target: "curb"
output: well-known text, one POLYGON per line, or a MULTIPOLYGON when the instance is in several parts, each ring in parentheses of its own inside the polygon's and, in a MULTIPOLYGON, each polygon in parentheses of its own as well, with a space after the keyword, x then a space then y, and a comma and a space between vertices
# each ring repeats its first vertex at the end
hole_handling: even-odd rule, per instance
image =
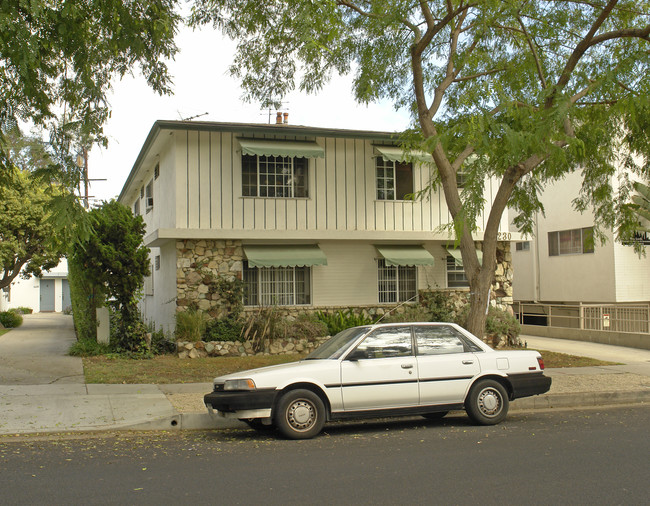
MULTIPOLYGON (((575 408, 599 406, 608 406, 650 403, 650 390, 639 390, 635 391, 602 392, 594 393, 577 393, 549 394, 520 399, 512 402, 510 406, 510 411, 518 411, 559 408, 575 408)), ((247 427, 244 423, 234 419, 222 419, 211 416, 207 413, 180 413, 176 415, 115 428, 119 430, 211 430, 242 429, 247 427)))

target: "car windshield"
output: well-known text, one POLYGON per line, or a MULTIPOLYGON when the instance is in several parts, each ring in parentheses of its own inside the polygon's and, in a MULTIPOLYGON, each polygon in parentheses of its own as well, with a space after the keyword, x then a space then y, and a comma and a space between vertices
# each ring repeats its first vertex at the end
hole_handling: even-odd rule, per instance
POLYGON ((367 332, 370 327, 354 327, 343 330, 331 338, 304 358, 307 360, 324 359, 337 359, 341 357, 359 337, 367 332))

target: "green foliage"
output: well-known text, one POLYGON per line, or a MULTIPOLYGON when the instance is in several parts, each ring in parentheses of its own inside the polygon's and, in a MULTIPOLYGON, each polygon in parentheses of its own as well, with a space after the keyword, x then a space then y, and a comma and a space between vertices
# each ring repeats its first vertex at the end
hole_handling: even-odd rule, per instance
POLYGON ((104 355, 110 352, 110 347, 105 344, 96 342, 96 339, 79 339, 69 348, 68 354, 72 356, 85 357, 104 355))
POLYGON ((23 324, 23 319, 22 315, 18 312, 11 309, 4 312, 0 312, 0 324, 6 328, 14 328, 18 327, 23 324))
POLYGON ((175 342, 167 338, 166 334, 161 330, 149 329, 151 334, 151 338, 150 351, 153 355, 158 355, 171 354, 176 351, 176 346, 175 342))
MULTIPOLYGON (((149 249, 143 245, 145 227, 141 216, 134 217, 131 210, 113 200, 90 211, 89 216, 93 231, 85 241, 80 241, 72 245, 70 257, 78 267, 77 275, 81 278, 80 286, 84 286, 96 303, 96 293, 105 294, 115 313, 111 321, 111 341, 116 350, 130 351, 136 353, 147 347, 143 337, 146 333, 136 305, 140 290, 143 286, 145 276, 149 274, 149 249)), ((77 310, 73 299, 73 312, 77 310)))
POLYGON ((272 307, 261 308, 255 313, 249 315, 244 325, 241 340, 252 342, 254 351, 260 351, 265 340, 273 340, 277 334, 277 329, 281 324, 282 317, 274 306, 272 307))
POLYGON ((31 314, 33 313, 33 309, 28 307, 22 306, 20 306, 13 309, 20 314, 31 314))
POLYGON ((215 319, 208 322, 205 330, 203 340, 208 341, 236 341, 241 339, 242 335, 243 323, 239 320, 228 317, 229 318, 215 319))
POLYGON ((238 278, 235 277, 229 278, 222 276, 218 276, 210 286, 210 290, 215 290, 220 296, 224 307, 229 313, 229 318, 233 320, 237 320, 243 311, 244 282, 238 278))
MULTIPOLYGON (((485 334, 493 338, 493 344, 497 344, 501 337, 506 337, 508 344, 514 346, 518 345, 517 338, 521 331, 520 324, 514 316, 503 310, 490 305, 486 321, 485 330, 485 334)), ((467 329, 466 322, 469 312, 469 307, 467 304, 459 313, 456 317, 456 323, 467 329)))
POLYGON ((526 0, 463 2, 456 0, 409 2, 401 0, 341 2, 306 2, 302 0, 195 0, 190 21, 194 26, 211 24, 239 43, 230 72, 240 78, 246 98, 276 104, 293 88, 316 93, 333 75, 354 73, 353 92, 361 103, 387 99, 413 115, 413 128, 402 137, 404 150, 422 149, 434 154, 431 187, 422 192, 442 190, 453 222, 448 225, 459 244, 471 290, 471 330, 479 334, 485 325, 484 309, 495 265, 497 233, 506 208, 516 211, 515 225, 523 232, 532 233, 535 214, 544 212, 539 197, 541 188, 581 168, 582 187, 572 201, 576 211, 593 210, 597 227, 628 229, 632 214, 622 209, 631 190, 632 175, 644 176, 650 159, 650 80, 643 77, 650 74, 648 23, 650 0, 623 0, 612 2, 526 0), (484 242, 482 265, 477 258, 474 242, 481 226, 484 242), (458 171, 464 172, 467 182, 463 191, 455 184, 458 171))
POLYGON ((404 307, 402 312, 395 311, 384 317, 379 321, 382 323, 416 322, 439 321, 437 320, 432 320, 430 311, 426 308, 418 305, 414 306, 409 305, 404 307))
POLYGON ((455 322, 455 313, 453 305, 448 295, 442 291, 426 291, 420 293, 420 303, 427 309, 430 314, 431 321, 438 322, 455 322))
POLYGON ((5 180, 5 184, 0 186, 0 288, 8 286, 22 272, 22 277, 28 278, 33 275, 39 276, 43 271, 55 267, 63 254, 63 249, 60 243, 56 240, 55 227, 49 219, 49 208, 54 196, 61 191, 45 184, 26 172, 15 170, 5 180))
POLYGON ((70 255, 68 258, 68 276, 70 291, 73 320, 78 341, 97 341, 97 333, 96 308, 102 306, 104 302, 104 291, 102 286, 94 283, 92 279, 88 277, 78 259, 74 256, 70 255))
POLYGON ((314 340, 312 339, 328 336, 328 326, 315 315, 306 313, 300 315, 294 320, 282 319, 276 327, 275 339, 286 339, 288 338, 314 340))
POLYGON ((341 331, 351 327, 373 324, 373 318, 362 313, 358 314, 350 309, 345 310, 340 310, 334 313, 326 313, 322 311, 318 311, 316 314, 319 320, 320 320, 326 324, 329 334, 333 336, 341 331))
POLYGON ((203 338, 208 322, 208 316, 202 311, 194 307, 190 307, 184 311, 178 311, 176 314, 176 328, 175 333, 178 340, 194 342, 199 341, 203 338))
MULTIPOLYGON (((173 40, 180 18, 176 10, 177 0, 149 0, 145 2, 121 0, 110 0, 79 2, 51 2, 43 0, 0 2, 0 70, 0 139, 6 131, 6 126, 21 120, 46 128, 53 145, 65 152, 92 138, 103 142, 102 125, 109 116, 108 94, 114 79, 136 72, 141 72, 150 86, 159 93, 168 93, 170 84, 166 61, 173 57, 177 50, 173 40)), ((70 158, 69 153, 64 153, 57 168, 60 174, 74 172, 78 178, 79 170, 70 158)), ((0 144, 0 176, 7 166, 4 148, 0 144)))

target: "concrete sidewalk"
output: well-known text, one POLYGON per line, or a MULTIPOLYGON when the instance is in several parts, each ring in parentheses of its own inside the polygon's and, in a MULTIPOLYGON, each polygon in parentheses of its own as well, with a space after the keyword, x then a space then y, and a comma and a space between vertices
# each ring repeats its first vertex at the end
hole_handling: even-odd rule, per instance
MULTIPOLYGON (((211 383, 173 385, 94 385, 53 383, 36 385, 0 385, 0 434, 50 433, 55 432, 115 430, 164 430, 245 427, 240 421, 214 420, 207 414, 202 404, 203 395, 211 390, 211 383)), ((554 351, 561 346, 565 352, 620 362, 625 365, 545 370, 554 379, 551 391, 544 395, 513 401, 511 411, 523 410, 638 403, 650 403, 650 352, 588 343, 578 343, 542 338, 528 338, 528 347, 554 351)))

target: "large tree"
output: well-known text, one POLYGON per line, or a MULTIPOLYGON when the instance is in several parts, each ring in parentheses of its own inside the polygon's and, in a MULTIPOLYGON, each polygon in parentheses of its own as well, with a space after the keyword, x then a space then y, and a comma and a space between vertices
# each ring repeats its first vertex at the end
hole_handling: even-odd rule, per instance
POLYGON ((195 0, 192 22, 197 25, 211 23, 239 43, 231 71, 242 79, 246 97, 269 103, 298 87, 314 93, 335 73, 355 73, 354 93, 361 103, 391 98, 397 107, 410 109, 414 119, 413 130, 404 139, 407 148, 425 148, 433 157, 435 168, 431 182, 432 189, 442 187, 471 289, 468 329, 480 335, 483 331, 490 287, 494 276, 499 225, 508 205, 520 212, 515 222, 523 232, 532 233, 533 214, 544 211, 537 195, 544 184, 581 169, 584 183, 574 202, 576 210, 593 209, 598 224, 610 227, 629 214, 617 214, 617 205, 630 193, 629 173, 648 170, 650 111, 650 37, 650 3, 646 0, 435 0, 306 0, 195 0), (500 184, 490 203, 483 190, 486 178, 496 178, 500 184), (486 206, 486 229, 478 229, 477 218, 486 206), (483 241, 483 259, 481 265, 475 247, 476 237, 483 241), (459 190, 456 177, 460 170, 467 176, 465 188, 459 190), (615 182, 616 166, 624 169, 615 182))
POLYGON ((64 252, 62 244, 54 235, 55 227, 51 220, 50 205, 56 194, 60 195, 61 189, 45 184, 26 171, 16 170, 6 180, 4 186, 0 186, 0 288, 6 288, 22 272, 23 277, 28 278, 33 275, 39 276, 43 270, 49 270, 57 265, 64 252))
MULTIPOLYGON (((26 121, 45 128, 57 155, 57 164, 50 167, 69 177, 67 183, 73 187, 80 176, 74 162, 74 152, 92 141, 103 141, 102 126, 109 114, 107 95, 114 79, 139 70, 155 91, 169 92, 170 79, 164 60, 174 56, 176 49, 173 39, 179 19, 175 10, 178 0, 150 0, 146 1, 120 0, 15 0, 0 2, 0 141, 8 128, 12 128, 17 122, 26 121)), ((0 179, 10 170, 4 145, 0 142, 0 179)))

